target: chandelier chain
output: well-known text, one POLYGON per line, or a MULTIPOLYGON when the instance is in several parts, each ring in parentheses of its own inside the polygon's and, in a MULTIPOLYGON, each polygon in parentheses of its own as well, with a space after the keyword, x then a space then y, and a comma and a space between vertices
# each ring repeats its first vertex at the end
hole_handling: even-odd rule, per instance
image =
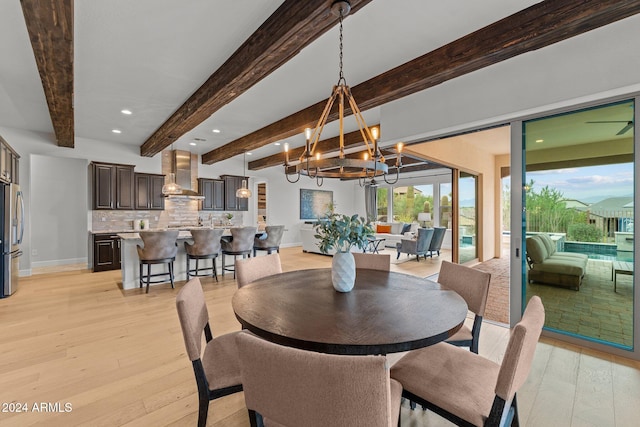
POLYGON ((338 86, 341 82, 346 85, 346 80, 343 73, 343 12, 342 7, 339 12, 339 75, 338 86))

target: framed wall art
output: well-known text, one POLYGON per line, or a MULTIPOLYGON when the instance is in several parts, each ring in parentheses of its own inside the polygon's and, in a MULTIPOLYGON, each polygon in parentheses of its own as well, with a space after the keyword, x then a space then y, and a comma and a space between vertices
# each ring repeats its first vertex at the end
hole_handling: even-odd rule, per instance
POLYGON ((322 190, 300 189, 300 219, 306 220, 311 219, 316 219, 326 214, 330 206, 333 202, 333 191, 322 190))

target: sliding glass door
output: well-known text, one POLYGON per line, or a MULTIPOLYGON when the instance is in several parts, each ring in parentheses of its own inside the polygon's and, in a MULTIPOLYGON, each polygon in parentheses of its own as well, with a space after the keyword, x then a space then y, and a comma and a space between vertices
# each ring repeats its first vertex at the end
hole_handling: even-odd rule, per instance
POLYGON ((458 181, 458 195, 457 199, 458 209, 458 227, 459 263, 463 264, 478 258, 478 217, 477 213, 478 193, 478 177, 472 174, 460 171, 458 181))
POLYGON ((525 303, 535 294, 544 302, 546 313, 545 328, 555 332, 631 350, 634 334, 634 205, 635 199, 634 122, 635 106, 632 100, 522 122, 524 161, 523 182, 523 250, 527 250, 523 278, 523 299, 525 303))

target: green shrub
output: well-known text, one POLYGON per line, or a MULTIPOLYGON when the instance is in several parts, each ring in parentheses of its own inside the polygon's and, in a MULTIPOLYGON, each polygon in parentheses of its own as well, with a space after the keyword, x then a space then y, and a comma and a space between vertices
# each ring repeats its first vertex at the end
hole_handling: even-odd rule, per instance
POLYGON ((590 224, 579 223, 575 223, 568 226, 568 239, 570 240, 582 242, 602 242, 602 231, 594 225, 590 224))

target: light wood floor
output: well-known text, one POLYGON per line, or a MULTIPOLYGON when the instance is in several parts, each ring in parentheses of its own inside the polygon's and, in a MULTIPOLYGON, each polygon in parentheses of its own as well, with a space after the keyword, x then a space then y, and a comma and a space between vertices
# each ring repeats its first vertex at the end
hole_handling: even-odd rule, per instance
MULTIPOLYGON (((195 426, 197 418, 197 399, 195 382, 191 364, 186 355, 175 307, 175 291, 168 285, 154 286, 149 294, 136 290, 124 292, 118 288, 119 272, 90 273, 84 269, 22 278, 17 294, 0 301, 0 323, 3 327, 0 342, 0 402, 27 404, 29 413, 0 412, 0 426, 195 426), (50 404, 50 412, 33 412, 33 405, 50 404), (71 412, 64 412, 65 403, 71 404, 71 412)), ((521 424, 528 426, 635 426, 640 415, 640 363, 546 340, 538 345, 533 369, 519 396, 521 424)), ((228 275, 219 284, 207 279, 203 281, 213 332, 217 335, 240 329, 231 309, 230 299, 236 288, 235 281, 228 275)), ((238 393, 210 403, 209 426, 232 427, 249 426, 242 394, 238 393)), ((480 354, 497 361, 501 359, 508 337, 508 329, 485 323, 482 332, 480 354)), ((299 248, 288 248, 281 252, 284 270, 329 266, 331 258, 313 254, 303 254, 299 248)), ((402 426, 448 425, 430 413, 402 408, 402 426)), ((417 263, 413 261, 391 266, 393 270, 424 276, 438 272, 438 259, 417 263)), ((0 411, 11 409, 7 404, 0 411)))

